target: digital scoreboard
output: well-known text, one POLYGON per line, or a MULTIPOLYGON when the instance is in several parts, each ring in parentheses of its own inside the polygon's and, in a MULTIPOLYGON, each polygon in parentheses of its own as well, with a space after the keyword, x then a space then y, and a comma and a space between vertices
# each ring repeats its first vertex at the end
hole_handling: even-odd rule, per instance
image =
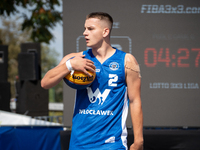
MULTIPOLYGON (((141 94, 144 119, 144 126, 158 127, 200 127, 200 77, 200 4, 198 0, 189 1, 185 0, 168 1, 160 0, 153 0, 149 1, 141 0, 140 1, 134 0, 129 1, 115 0, 104 1, 92 0, 83 0, 85 1, 76 0, 70 1, 63 1, 64 19, 63 25, 64 45, 64 55, 73 52, 79 52, 87 49, 83 35, 85 18, 87 14, 97 11, 103 11, 108 13, 113 17, 114 21, 113 28, 111 34, 111 45, 121 50, 134 55, 140 66, 142 79, 141 94)), ((71 120, 73 112, 74 100, 75 93, 70 91, 69 87, 64 87, 64 107, 65 125, 71 125, 71 120)), ((132 126, 129 113, 127 122, 127 126, 132 126)))

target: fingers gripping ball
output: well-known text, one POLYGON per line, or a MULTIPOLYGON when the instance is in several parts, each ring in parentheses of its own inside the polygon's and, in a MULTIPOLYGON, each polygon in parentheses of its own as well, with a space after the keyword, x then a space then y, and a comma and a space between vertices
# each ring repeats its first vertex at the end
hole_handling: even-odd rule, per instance
POLYGON ((94 80, 96 76, 96 73, 91 71, 87 71, 92 75, 91 77, 80 71, 74 71, 73 74, 71 73, 67 75, 64 79, 65 83, 72 88, 77 89, 83 89, 91 85, 94 80))

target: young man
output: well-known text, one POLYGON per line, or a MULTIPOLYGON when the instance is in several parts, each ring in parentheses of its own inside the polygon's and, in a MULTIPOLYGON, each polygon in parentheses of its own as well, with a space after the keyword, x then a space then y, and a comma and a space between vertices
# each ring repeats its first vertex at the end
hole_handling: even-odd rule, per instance
POLYGON ((66 55, 56 67, 47 72, 42 80, 41 85, 43 88, 48 89, 56 85, 72 70, 82 71, 89 75, 87 70, 96 71, 96 77, 92 85, 85 89, 76 91, 76 98, 73 118, 73 122, 70 143, 70 150, 108 150, 123 150, 127 149, 127 142, 126 138, 127 136, 126 123, 125 125, 128 109, 128 105, 130 106, 130 110, 133 127, 134 137, 133 143, 130 147, 130 150, 143 150, 143 117, 141 103, 140 91, 141 81, 139 65, 133 55, 124 52, 110 46, 110 34, 113 21, 111 16, 106 13, 97 12, 87 15, 85 23, 85 30, 83 34, 85 37, 87 46, 92 48, 91 49, 78 53, 73 53, 66 55), (68 59, 74 56, 76 56, 72 59, 68 59))

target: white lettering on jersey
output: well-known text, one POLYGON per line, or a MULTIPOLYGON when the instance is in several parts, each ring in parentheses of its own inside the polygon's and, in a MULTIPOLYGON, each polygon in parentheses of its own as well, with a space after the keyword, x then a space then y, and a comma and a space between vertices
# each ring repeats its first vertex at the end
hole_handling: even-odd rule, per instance
POLYGON ((83 109, 79 109, 79 114, 83 114, 96 115, 107 116, 105 115, 109 116, 113 115, 113 111, 107 110, 103 111, 105 110, 97 110, 83 109))
POLYGON ((118 80, 118 78, 117 74, 109 74, 109 78, 110 78, 108 82, 108 85, 111 86, 116 87, 117 85, 116 81, 117 83, 118 80))
POLYGON ((105 101, 107 97, 111 90, 109 89, 105 89, 105 91, 101 94, 100 90, 99 89, 98 87, 94 93, 93 92, 91 88, 92 87, 87 87, 87 91, 89 99, 89 100, 91 103, 95 103, 97 100, 98 98, 99 102, 98 105, 102 104, 101 105, 105 102, 105 101))
POLYGON ((105 143, 115 143, 115 136, 110 137, 109 139, 105 140, 105 143))

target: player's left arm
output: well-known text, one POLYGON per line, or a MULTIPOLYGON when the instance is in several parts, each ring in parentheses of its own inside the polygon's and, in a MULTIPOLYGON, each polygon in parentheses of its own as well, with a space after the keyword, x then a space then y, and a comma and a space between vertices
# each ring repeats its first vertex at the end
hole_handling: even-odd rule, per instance
POLYGON ((126 54, 125 61, 126 82, 127 83, 128 95, 129 99, 130 111, 132 121, 134 138, 134 143, 130 146, 130 150, 143 150, 143 116, 141 100, 141 82, 140 69, 138 64, 134 56, 130 54, 126 54))

